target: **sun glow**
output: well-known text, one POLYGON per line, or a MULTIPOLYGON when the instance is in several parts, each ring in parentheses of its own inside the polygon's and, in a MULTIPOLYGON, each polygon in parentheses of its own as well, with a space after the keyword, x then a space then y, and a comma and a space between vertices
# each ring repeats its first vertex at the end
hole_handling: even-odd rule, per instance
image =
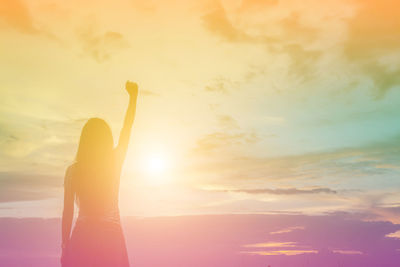
POLYGON ((151 155, 153 156, 149 156, 146 160, 146 164, 145 169, 146 167, 146 172, 153 175, 159 175, 166 171, 167 164, 166 159, 158 155, 151 155))
POLYGON ((171 164, 169 158, 163 153, 157 152, 159 153, 150 153, 143 157, 142 166, 142 172, 145 176, 145 180, 151 184, 156 185, 164 184, 168 182, 170 174, 171 164))

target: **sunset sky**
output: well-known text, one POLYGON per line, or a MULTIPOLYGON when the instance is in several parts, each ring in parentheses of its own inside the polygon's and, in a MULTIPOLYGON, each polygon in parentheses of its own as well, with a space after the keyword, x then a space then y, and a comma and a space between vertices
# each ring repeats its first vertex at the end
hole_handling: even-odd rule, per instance
POLYGON ((316 215, 337 212, 367 213, 370 219, 382 219, 400 224, 400 115, 400 3, 394 0, 355 0, 299 1, 258 0, 228 1, 204 0, 158 1, 120 0, 110 1, 0 0, 0 217, 60 217, 62 209, 64 171, 74 160, 81 130, 88 117, 102 117, 111 125, 116 142, 119 135, 128 99, 124 86, 126 80, 137 81, 140 90, 135 123, 121 181, 120 203, 121 215, 146 216, 245 213, 275 213, 316 215))

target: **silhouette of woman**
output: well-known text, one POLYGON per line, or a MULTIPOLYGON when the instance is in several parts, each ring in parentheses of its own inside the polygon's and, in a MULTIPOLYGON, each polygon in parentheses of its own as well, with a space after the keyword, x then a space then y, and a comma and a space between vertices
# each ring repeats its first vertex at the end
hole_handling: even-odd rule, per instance
POLYGON ((125 157, 129 141, 131 129, 134 120, 138 90, 137 84, 128 81, 125 86, 130 97, 129 104, 118 144, 115 149, 111 129, 104 120, 97 118, 92 118, 84 125, 81 135, 75 163, 69 166, 66 172, 64 183, 64 207, 62 219, 62 250, 61 263, 63 267, 100 267, 104 266, 111 267, 129 267, 129 264, 125 242, 120 222, 118 203, 118 198, 121 170, 125 157), (79 208, 79 214, 71 235, 72 222, 74 210, 74 201, 79 208))

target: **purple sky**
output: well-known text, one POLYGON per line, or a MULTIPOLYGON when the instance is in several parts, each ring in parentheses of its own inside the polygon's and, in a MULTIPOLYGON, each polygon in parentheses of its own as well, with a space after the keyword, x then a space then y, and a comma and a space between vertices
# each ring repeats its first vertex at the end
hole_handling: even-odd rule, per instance
MULTIPOLYGON (((304 267, 369 266, 373 267, 380 266, 395 267, 400 260, 400 239, 386 236, 400 230, 400 225, 381 221, 366 221, 366 216, 340 213, 324 216, 284 215, 217 215, 139 218, 129 217, 123 218, 123 223, 130 259, 133 266, 143 267, 164 266, 172 267, 181 266, 217 266, 222 267, 247 266, 277 266, 284 267, 295 266, 304 267), (257 255, 263 253, 270 253, 274 251, 315 251, 291 256, 283 255, 257 255)), ((60 239, 60 219, 50 219, 28 218, 20 219, 3 217, 0 221, 0 260, 1 266, 57 266, 60 239)))

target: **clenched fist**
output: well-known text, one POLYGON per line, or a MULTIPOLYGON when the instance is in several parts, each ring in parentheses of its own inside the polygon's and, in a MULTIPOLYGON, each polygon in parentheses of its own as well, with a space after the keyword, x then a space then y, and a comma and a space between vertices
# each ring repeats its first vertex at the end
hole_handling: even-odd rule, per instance
POLYGON ((131 97, 137 97, 138 93, 138 87, 137 83, 133 82, 127 81, 125 87, 127 91, 131 97))

